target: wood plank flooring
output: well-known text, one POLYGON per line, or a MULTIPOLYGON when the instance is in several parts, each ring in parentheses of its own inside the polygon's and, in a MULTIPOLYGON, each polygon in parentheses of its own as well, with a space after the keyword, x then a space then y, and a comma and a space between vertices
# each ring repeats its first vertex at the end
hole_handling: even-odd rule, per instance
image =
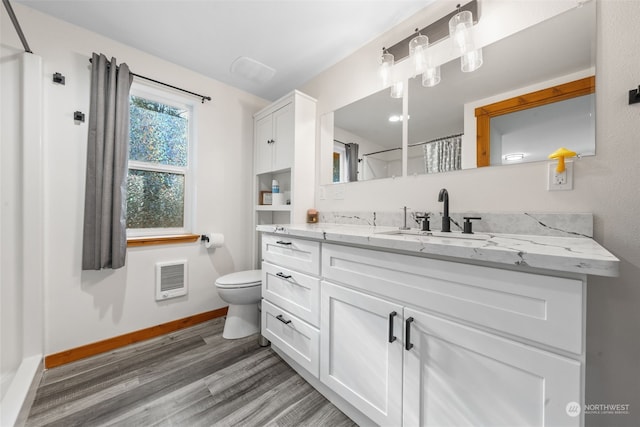
POLYGON ((226 340, 221 337, 224 319, 220 318, 160 337, 46 371, 36 392, 36 396, 26 421, 25 426, 290 426, 354 426, 357 425, 314 389, 268 347, 259 347, 256 335, 238 340, 226 340))

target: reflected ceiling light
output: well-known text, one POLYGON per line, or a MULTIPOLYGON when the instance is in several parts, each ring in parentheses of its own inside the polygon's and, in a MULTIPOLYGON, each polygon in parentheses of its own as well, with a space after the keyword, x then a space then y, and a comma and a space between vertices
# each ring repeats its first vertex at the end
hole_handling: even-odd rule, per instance
POLYGON ((460 5, 458 5, 458 12, 449 21, 449 34, 452 39, 457 50, 461 57, 461 70, 464 72, 471 72, 477 70, 483 64, 482 49, 476 48, 472 32, 473 26, 473 14, 469 11, 459 11, 460 5))
POLYGON ((525 155, 524 153, 511 153, 503 156, 503 159, 506 161, 519 161, 524 159, 525 155))
MULTIPOLYGON (((399 122, 403 120, 403 116, 401 115, 391 115, 388 120, 390 122, 399 122)), ((411 119, 410 118, 410 115, 407 115, 407 120, 411 119)))

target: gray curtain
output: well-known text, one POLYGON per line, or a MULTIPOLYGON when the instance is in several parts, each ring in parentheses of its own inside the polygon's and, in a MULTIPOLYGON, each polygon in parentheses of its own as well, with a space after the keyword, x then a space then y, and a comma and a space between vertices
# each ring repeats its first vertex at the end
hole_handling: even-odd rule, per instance
POLYGON ((348 182, 354 182, 358 180, 358 175, 357 177, 358 169, 358 157, 359 145, 356 143, 348 143, 350 144, 345 144, 346 160, 348 168, 347 170, 348 174, 347 176, 348 182))
POLYGON ((92 57, 91 91, 88 130, 88 142, 86 176, 82 266, 83 270, 117 269, 125 266, 126 250, 126 184, 129 141, 129 93, 133 78, 126 63, 117 66, 115 58, 107 60, 106 56, 94 53, 92 57))
POLYGON ((423 144, 426 173, 433 173, 457 170, 461 169, 461 135, 458 135, 423 144))

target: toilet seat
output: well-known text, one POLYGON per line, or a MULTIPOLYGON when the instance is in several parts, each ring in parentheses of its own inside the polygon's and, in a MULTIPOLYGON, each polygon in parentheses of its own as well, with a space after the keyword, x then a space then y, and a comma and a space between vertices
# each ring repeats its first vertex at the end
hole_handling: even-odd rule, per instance
POLYGON ((250 270, 237 272, 225 275, 218 278, 215 283, 217 287, 225 289, 239 289, 257 286, 261 286, 261 269, 256 270, 250 270))

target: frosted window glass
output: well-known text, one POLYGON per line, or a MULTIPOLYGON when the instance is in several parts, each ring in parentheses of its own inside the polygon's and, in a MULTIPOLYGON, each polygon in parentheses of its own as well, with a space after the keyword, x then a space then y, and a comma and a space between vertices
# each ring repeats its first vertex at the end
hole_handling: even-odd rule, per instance
POLYGON ((127 208, 127 228, 141 229, 148 228, 175 228, 183 227, 184 221, 184 211, 185 179, 183 174, 137 170, 130 169, 128 177, 127 208))
POLYGON ((130 96, 130 149, 129 156, 130 160, 177 166, 187 166, 188 152, 188 118, 186 110, 135 96, 130 96))

